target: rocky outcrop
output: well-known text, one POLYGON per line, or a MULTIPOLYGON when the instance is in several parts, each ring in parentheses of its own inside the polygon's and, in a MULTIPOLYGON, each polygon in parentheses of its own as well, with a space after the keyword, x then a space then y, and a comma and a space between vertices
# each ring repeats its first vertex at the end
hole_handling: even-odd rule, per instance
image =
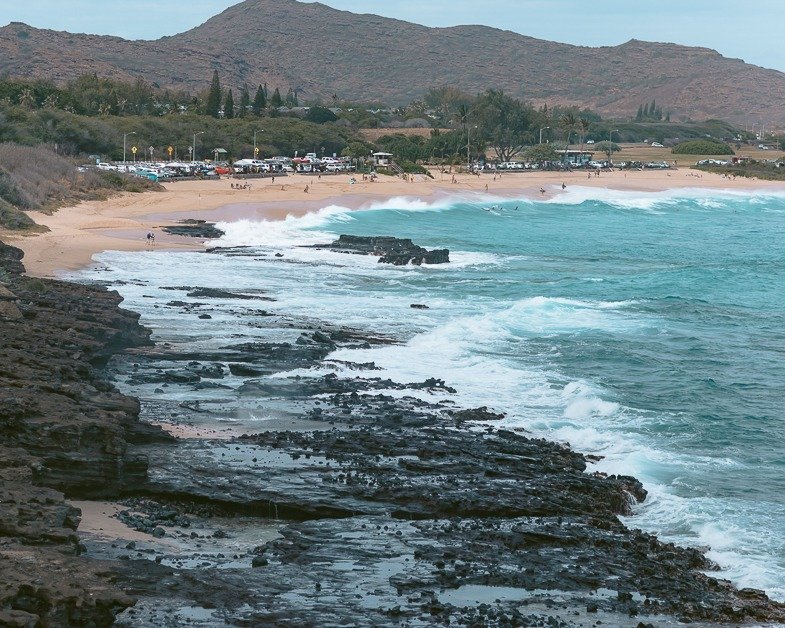
MULTIPOLYGON (((629 514, 646 493, 635 478, 592 472, 589 459, 565 447, 503 426, 504 416, 487 407, 459 408, 454 387, 436 377, 405 384, 372 375, 377 366, 330 359, 335 349, 391 344, 390 337, 254 310, 249 323, 266 331, 209 348, 190 343, 144 347, 112 361, 110 368, 126 388, 149 395, 143 406, 103 381, 101 371, 114 350, 149 341, 136 316, 118 309, 119 296, 103 289, 34 280, 14 275, 6 285, 22 318, 0 320, 4 341, 0 363, 0 625, 170 626, 190 625, 445 625, 508 626, 669 625, 674 622, 783 624, 785 609, 758 591, 739 589, 711 575, 717 568, 699 550, 680 548, 624 526, 617 516, 629 514), (63 493, 80 496, 129 494, 115 516, 137 536, 121 543, 96 536, 76 536, 80 512, 64 502, 63 493), (253 407, 253 434, 204 436, 174 442, 136 419, 215 427, 221 419, 236 420, 242 407, 253 407), (315 367, 341 374, 314 374, 315 367), (261 428, 276 417, 280 426, 261 428)), ((210 311, 239 308, 234 294, 213 297, 210 311)), ((182 286, 186 298, 210 298, 182 286)))
POLYGON ((190 237, 205 239, 217 239, 224 235, 224 232, 217 228, 214 223, 210 223, 204 220, 188 219, 178 221, 178 224, 166 226, 162 228, 163 231, 172 235, 176 235, 190 237))
POLYGON ((428 250, 415 244, 409 239, 402 239, 385 236, 376 236, 372 237, 364 236, 340 235, 339 239, 329 244, 312 245, 316 248, 327 249, 337 252, 378 256, 380 263, 386 263, 400 266, 410 264, 416 265, 449 263, 449 249, 428 250))
MULTIPOLYGON (((330 353, 343 347, 387 343, 391 340, 279 314, 255 320, 269 331, 251 341, 202 351, 146 350, 134 355, 131 369, 116 365, 119 379, 138 386, 167 373, 198 373, 215 363, 228 362, 230 374, 245 381, 186 404, 162 406, 160 397, 144 406, 143 417, 194 426, 216 426, 216 419, 236 419, 240 408, 254 408, 254 416, 283 416, 277 427, 253 421, 254 434, 233 438, 194 437, 169 445, 145 445, 150 465, 143 496, 118 515, 127 525, 150 535, 145 546, 91 544, 90 551, 105 557, 124 558, 123 571, 141 596, 140 605, 119 618, 125 625, 158 624, 194 605, 212 621, 253 625, 320 625, 479 625, 514 626, 664 625, 675 620, 710 623, 785 622, 785 610, 758 591, 740 590, 710 574, 718 568, 699 551, 676 547, 620 523, 646 495, 637 479, 593 473, 589 459, 563 446, 503 427, 504 416, 488 407, 459 408, 454 387, 436 378, 406 384, 371 375, 376 365, 331 361, 330 353), (141 563, 174 569, 157 580, 140 578, 141 563), (243 539, 259 538, 274 525, 277 537, 255 547, 242 546, 243 539), (171 552, 171 540, 191 548, 186 554, 171 552), (229 515, 245 527, 232 529, 219 515, 229 515), (334 366, 337 374, 305 373, 334 366)), ((168 382, 174 399, 197 395, 204 380, 168 382)))
POLYGON ((138 315, 118 308, 121 299, 117 293, 101 288, 13 275, 6 289, 13 292, 20 317, 0 319, 3 339, 0 364, 0 444, 24 449, 41 461, 34 478, 38 483, 78 496, 112 496, 145 478, 146 462, 128 449, 127 443, 152 437, 155 431, 138 422, 139 402, 123 395, 103 379, 99 370, 113 354, 127 347, 149 344, 149 332, 138 324, 138 315))
POLYGON ((0 260, 4 283, 0 290, 0 502, 0 625, 109 625, 116 614, 134 601, 108 583, 108 566, 77 557, 81 550, 76 534, 81 512, 67 504, 64 496, 113 496, 146 479, 147 459, 129 449, 129 443, 160 441, 167 437, 158 429, 138 423, 139 401, 122 394, 104 380, 100 371, 114 353, 127 347, 149 344, 149 332, 138 324, 138 315, 119 309, 120 295, 102 288, 22 277, 21 251, 0 243, 0 260))

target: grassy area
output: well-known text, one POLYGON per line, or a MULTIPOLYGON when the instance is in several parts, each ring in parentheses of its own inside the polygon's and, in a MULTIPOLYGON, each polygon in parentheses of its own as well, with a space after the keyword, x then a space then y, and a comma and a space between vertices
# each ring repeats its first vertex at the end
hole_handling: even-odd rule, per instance
MULTIPOLYGON (((674 155, 669 148, 652 147, 647 144, 635 143, 633 144, 620 144, 622 151, 613 155, 613 161, 640 161, 644 162, 655 161, 666 161, 671 163, 675 161, 678 167, 687 167, 695 165, 701 159, 725 159, 726 157, 711 155, 674 155)), ((743 145, 740 149, 734 149, 737 156, 743 156, 758 160, 776 160, 785 156, 785 152, 771 150, 765 151, 752 146, 743 145)), ((590 144, 585 150, 593 150, 590 144)))
MULTIPOLYGON (((394 135, 399 134, 408 137, 422 137, 427 138, 431 137, 431 133, 432 129, 428 128, 364 128, 358 130, 358 134, 365 140, 374 143, 381 137, 387 135, 394 135)), ((442 129, 443 132, 447 132, 452 129, 442 129)))

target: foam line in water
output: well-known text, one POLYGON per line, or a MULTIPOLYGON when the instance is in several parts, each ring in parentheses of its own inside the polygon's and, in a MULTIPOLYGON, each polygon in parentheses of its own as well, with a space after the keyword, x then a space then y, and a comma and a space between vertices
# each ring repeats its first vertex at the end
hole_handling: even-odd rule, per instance
POLYGON ((578 206, 588 202, 602 202, 621 209, 651 210, 676 206, 682 201, 693 201, 699 206, 715 209, 724 207, 725 203, 736 200, 774 199, 785 200, 785 192, 768 190, 743 190, 696 188, 684 188, 650 192, 644 191, 617 190, 613 189, 581 186, 570 186, 564 191, 540 202, 545 204, 578 206))

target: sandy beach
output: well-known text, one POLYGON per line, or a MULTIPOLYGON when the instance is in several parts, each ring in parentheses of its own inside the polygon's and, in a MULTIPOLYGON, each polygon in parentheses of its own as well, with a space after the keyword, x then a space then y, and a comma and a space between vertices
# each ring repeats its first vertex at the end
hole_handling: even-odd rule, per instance
POLYGON ((249 189, 233 189, 232 185, 247 182, 232 180, 171 182, 164 184, 165 191, 118 195, 107 200, 85 202, 50 213, 29 212, 37 223, 47 226, 50 232, 25 236, 0 230, 0 239, 25 250, 24 263, 30 276, 48 277, 89 266, 93 255, 104 250, 144 250, 148 245, 145 236, 151 229, 156 235, 156 246, 193 251, 202 247, 195 239, 165 234, 160 228, 186 218, 195 218, 210 221, 230 220, 242 217, 263 220, 280 220, 289 215, 299 216, 332 204, 356 209, 374 201, 400 196, 432 200, 451 195, 489 195, 514 198, 550 198, 562 192, 562 185, 649 192, 686 188, 705 188, 723 190, 785 190, 785 183, 741 178, 733 180, 714 174, 681 169, 668 171, 603 172, 597 177, 584 171, 503 173, 500 177, 487 172, 480 175, 456 174, 432 170, 433 178, 417 174, 408 181, 395 177, 381 176, 372 182, 359 179, 352 185, 347 175, 321 176, 301 175, 249 180, 249 189))

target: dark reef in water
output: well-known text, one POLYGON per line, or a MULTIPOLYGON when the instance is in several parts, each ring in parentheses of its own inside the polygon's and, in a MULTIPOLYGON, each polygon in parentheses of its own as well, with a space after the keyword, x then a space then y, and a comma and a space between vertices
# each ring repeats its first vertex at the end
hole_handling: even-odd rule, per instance
MULTIPOLYGON (((0 516, 0 625, 120 625, 130 626, 227 625, 365 626, 398 625, 551 626, 658 626, 680 621, 720 623, 785 622, 785 608, 758 591, 737 588, 703 572, 717 569, 699 550, 676 547, 619 522, 646 493, 637 479, 591 473, 587 458, 561 445, 498 427, 504 416, 488 408, 459 408, 450 398, 456 391, 439 378, 403 384, 368 375, 376 365, 333 361, 328 355, 337 348, 391 344, 394 339, 349 328, 248 309, 248 325, 269 330, 269 341, 233 339, 214 349, 152 345, 136 314, 119 309, 120 297, 107 289, 23 277, 19 251, 0 243, 0 516), (75 534, 81 514, 64 500, 66 496, 124 500, 118 519, 145 539, 119 542, 75 534), (230 438, 209 433, 177 441, 149 423, 212 424, 254 404, 259 413, 285 417, 260 431, 230 438), (363 377, 329 375, 307 378, 279 374, 318 366, 363 371, 363 377), (107 369, 124 385, 145 392, 142 404, 106 383, 107 369), (166 401, 163 387, 187 394, 181 403, 166 401), (223 384, 230 377, 243 377, 239 390, 223 384)), ((188 302, 174 301, 165 306, 193 318, 205 313, 188 302)), ((229 308, 215 292, 209 312, 229 308)))
POLYGON ((224 235, 224 232, 217 228, 214 223, 210 223, 204 220, 188 219, 180 220, 177 225, 170 225, 162 228, 163 231, 170 234, 205 239, 217 239, 224 235))
POLYGON ((329 244, 313 245, 313 248, 320 248, 345 253, 372 255, 379 257, 379 263, 387 263, 395 265, 406 265, 410 263, 416 265, 449 263, 449 249, 428 250, 415 244, 409 239, 402 239, 386 236, 362 236, 340 235, 339 239, 329 244))

